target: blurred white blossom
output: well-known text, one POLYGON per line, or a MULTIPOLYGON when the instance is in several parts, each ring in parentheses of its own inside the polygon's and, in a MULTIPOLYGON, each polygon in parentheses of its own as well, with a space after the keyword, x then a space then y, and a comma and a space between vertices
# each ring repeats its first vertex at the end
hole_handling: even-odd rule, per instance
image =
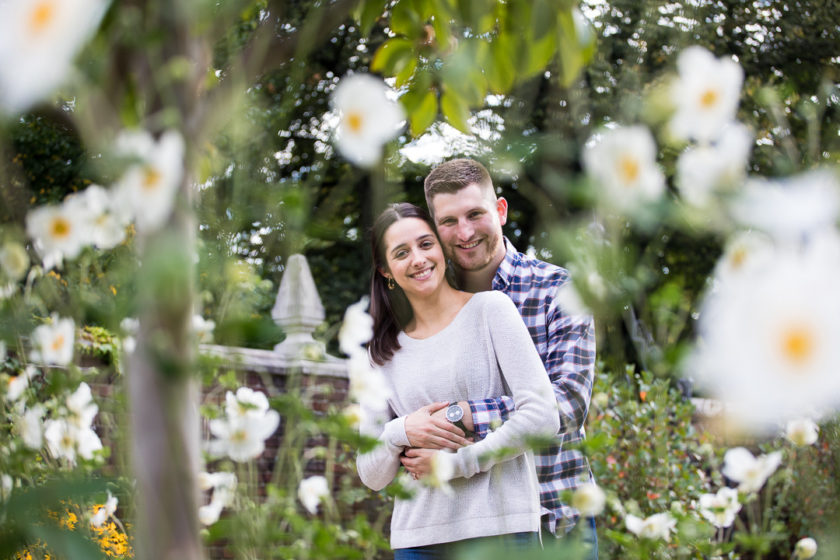
POLYGON ((738 498, 738 490, 733 488, 723 487, 715 494, 702 494, 699 499, 699 510, 702 516, 718 528, 725 528, 730 526, 734 521, 737 514, 741 508, 741 504, 738 498))
POLYGON ((799 446, 806 446, 816 443, 818 436, 819 428, 816 423, 809 419, 805 418, 801 418, 788 421, 785 432, 785 437, 792 443, 799 446))
POLYGON ((138 232, 145 233, 159 229, 170 216, 174 207, 175 199, 184 174, 184 142, 180 133, 174 130, 168 130, 157 141, 146 131, 123 132, 117 140, 117 148, 120 153, 136 160, 124 173, 115 186, 114 207, 118 215, 134 217, 138 232))
POLYGON ((639 537, 654 540, 662 540, 669 541, 671 532, 676 524, 676 520, 668 513, 655 514, 643 519, 629 513, 625 518, 625 524, 628 530, 639 537))
POLYGON ((349 395, 351 400, 358 403, 363 407, 371 411, 384 411, 387 407, 387 400, 392 395, 387 382, 381 370, 372 368, 366 352, 357 352, 348 358, 349 395))
POLYGON ((33 366, 29 365, 18 376, 10 376, 8 382, 5 397, 7 401, 13 402, 18 400, 29 385, 29 381, 37 374, 37 370, 33 366))
POLYGON ((32 333, 31 337, 33 346, 30 357, 33 361, 45 364, 64 366, 70 363, 73 357, 75 330, 75 324, 72 318, 59 318, 57 314, 53 314, 50 323, 37 326, 32 333))
POLYGON ((33 241, 35 247, 42 259, 45 269, 51 269, 57 266, 61 266, 65 258, 71 259, 77 256, 88 241, 88 235, 86 228, 85 215, 78 212, 71 206, 64 204, 58 205, 44 205, 31 210, 26 217, 26 228, 27 234, 33 241))
POLYGON ((218 520, 222 510, 232 504, 235 496, 235 491, 237 484, 237 479, 235 474, 226 472, 209 473, 203 472, 198 475, 199 487, 204 491, 212 490, 211 500, 208 504, 204 505, 199 508, 199 520, 204 525, 211 525, 218 520))
POLYGON ((758 492, 768 479, 778 467, 782 458, 781 452, 777 451, 756 457, 748 450, 742 447, 737 447, 728 450, 724 457, 723 474, 730 479, 739 483, 739 490, 746 493, 758 492))
POLYGON ((599 515, 604 509, 606 502, 606 496, 603 490, 595 483, 586 483, 579 486, 572 495, 572 506, 579 511, 580 515, 584 517, 593 517, 599 515))
POLYGON ((761 232, 745 231, 733 235, 727 242, 722 256, 715 267, 715 277, 721 289, 734 286, 739 286, 738 279, 748 275, 752 270, 760 270, 764 267, 770 266, 775 255, 775 247, 771 238, 761 232))
POLYGON ((359 301, 347 307, 338 335, 339 344, 341 351, 350 356, 360 353, 368 354, 361 346, 365 344, 373 337, 373 318, 366 312, 370 298, 366 296, 359 301))
POLYGON ((22 245, 16 242, 6 241, 0 248, 0 268, 5 277, 12 281, 17 281, 24 277, 29 267, 30 262, 28 254, 22 245))
POLYGON ((721 136, 714 144, 692 146, 682 153, 677 160, 677 184, 681 197, 690 205, 701 208, 710 207, 715 193, 730 192, 738 188, 745 179, 749 157, 753 143, 753 137, 747 127, 739 123, 726 126, 721 136))
POLYGON ((109 517, 111 517, 116 511, 118 504, 118 499, 115 497, 108 491, 107 496, 108 496, 104 505, 99 505, 91 520, 91 524, 95 527, 101 527, 109 517))
POLYGON ((77 456, 87 459, 91 459, 95 451, 102 449, 101 441, 95 432, 90 428, 81 428, 63 418, 61 419, 50 419, 45 422, 44 437, 47 443, 47 447, 52 457, 65 459, 71 464, 75 464, 77 456))
POLYGON ((665 191, 664 177, 656 162, 657 148, 653 137, 649 130, 641 125, 602 130, 587 141, 583 156, 583 163, 587 172, 595 181, 604 204, 623 211, 632 212, 649 203, 657 201, 665 191))
POLYGON ((14 484, 14 480, 9 474, 3 473, 0 477, 0 497, 4 500, 8 499, 13 489, 14 484))
POLYGON ((268 403, 264 394, 247 388, 240 388, 235 395, 229 391, 226 395, 226 418, 209 420, 209 431, 215 438, 208 443, 208 451, 214 456, 227 456, 238 462, 246 462, 261 455, 265 448, 265 440, 273 434, 280 422, 279 414, 268 407, 268 403))
POLYGON ((83 217, 85 224, 84 232, 85 236, 85 243, 101 249, 110 249, 121 243, 126 237, 126 228, 129 221, 125 215, 116 211, 114 198, 112 193, 101 186, 94 184, 87 187, 84 191, 71 195, 64 201, 69 211, 83 217))
POLYGON ((212 342, 213 338, 213 332, 215 328, 215 322, 211 320, 205 319, 200 315, 193 315, 192 324, 192 328, 199 343, 203 343, 208 344, 212 342))
POLYGON ((446 450, 439 450, 432 455, 430 463, 430 468, 429 473, 422 477, 421 481, 424 485, 441 490, 444 494, 453 495, 453 490, 448 482, 453 478, 455 471, 455 467, 453 463, 453 458, 454 454, 446 450))
POLYGON ((805 236, 831 228, 836 224, 840 210, 840 181, 833 170, 821 169, 782 179, 753 178, 748 180, 741 195, 732 204, 731 210, 734 218, 744 225, 757 228, 770 234, 779 240, 799 242, 805 236))
POLYGON ((686 363, 686 372, 717 398, 726 402, 727 412, 749 429, 779 430, 777 423, 804 416, 815 418, 831 413, 840 403, 840 376, 835 374, 840 366, 840 299, 840 259, 833 258, 836 243, 826 240, 799 248, 783 247, 770 251, 765 247, 754 253, 744 252, 746 259, 735 274, 718 274, 715 286, 702 300, 698 325, 698 341, 692 359, 686 363))
POLYGON ((63 82, 77 53, 89 36, 94 33, 108 3, 103 0, 7 0, 0 3, 0 109, 12 114, 19 113, 45 98, 63 82))
POLYGON ((388 96, 389 87, 380 79, 366 74, 355 74, 342 78, 332 95, 332 103, 339 116, 339 122, 335 136, 336 148, 350 161, 359 167, 369 167, 380 161, 384 144, 399 134, 399 125, 405 118, 402 107, 388 96))
POLYGON ((37 404, 26 410, 19 420, 20 423, 18 429, 25 446, 30 449, 37 450, 41 448, 43 444, 43 439, 44 425, 42 419, 46 412, 44 408, 41 404, 37 404))
POLYGON ((91 426, 95 417, 98 412, 98 406, 94 403, 91 390, 87 383, 82 382, 72 394, 68 396, 65 401, 65 405, 69 413, 68 420, 80 429, 85 429, 91 426))
POLYGON ((807 560, 813 558, 816 554, 818 547, 816 542, 813 538, 807 537, 799 540, 795 546, 795 558, 798 560, 807 560))
POLYGON ((739 64, 728 58, 715 58, 713 54, 704 48, 697 46, 693 46, 683 50, 678 57, 677 63, 678 77, 672 85, 671 98, 675 106, 675 112, 669 124, 671 132, 676 138, 708 142, 717 138, 725 126, 735 120, 744 74, 739 64))
POLYGON ((307 511, 312 514, 316 514, 320 503, 324 499, 330 496, 330 493, 327 481, 325 477, 319 475, 306 478, 301 481, 298 490, 298 497, 307 511))

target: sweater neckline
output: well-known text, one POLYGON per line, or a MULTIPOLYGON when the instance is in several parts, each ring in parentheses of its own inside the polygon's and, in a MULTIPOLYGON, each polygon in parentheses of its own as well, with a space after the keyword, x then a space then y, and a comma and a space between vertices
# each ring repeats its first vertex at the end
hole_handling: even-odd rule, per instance
POLYGON ((457 323, 464 314, 466 309, 470 307, 478 294, 473 294, 473 296, 469 298, 449 323, 437 332, 424 338, 415 338, 409 335, 404 331, 399 332, 399 341, 401 346, 408 344, 420 344, 434 339, 442 335, 452 328, 457 323))

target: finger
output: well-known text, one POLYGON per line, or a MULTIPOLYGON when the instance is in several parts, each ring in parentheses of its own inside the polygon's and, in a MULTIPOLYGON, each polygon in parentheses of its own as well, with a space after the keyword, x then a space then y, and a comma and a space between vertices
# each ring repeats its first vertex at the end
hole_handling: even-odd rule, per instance
POLYGON ((432 414, 446 407, 448 407, 449 403, 448 401, 441 401, 430 404, 426 407, 431 415, 432 414))

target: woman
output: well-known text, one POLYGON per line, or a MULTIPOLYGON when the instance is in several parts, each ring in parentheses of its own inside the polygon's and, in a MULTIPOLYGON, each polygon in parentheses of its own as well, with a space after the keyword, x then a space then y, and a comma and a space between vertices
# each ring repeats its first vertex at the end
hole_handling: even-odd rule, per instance
POLYGON ((368 348, 373 362, 383 371, 391 390, 387 414, 365 411, 361 432, 379 438, 381 443, 371 452, 358 456, 357 467, 363 483, 377 491, 392 481, 399 471, 401 454, 410 446, 405 430, 405 417, 430 403, 511 395, 517 409, 505 423, 477 443, 462 447, 455 453, 425 450, 411 467, 418 480, 408 480, 415 497, 396 500, 391 525, 391 543, 396 559, 450 557, 454 541, 494 538, 504 534, 509 542, 538 542, 540 508, 536 475, 531 453, 525 451, 525 439, 535 434, 554 434, 559 427, 552 388, 525 326, 512 301, 500 292, 465 293, 457 290, 446 280, 446 261, 432 222, 421 208, 406 203, 389 206, 378 218, 372 230, 373 271, 371 285, 371 314, 374 319, 374 336, 368 348), (422 483, 434 472, 452 472, 449 488, 422 483))

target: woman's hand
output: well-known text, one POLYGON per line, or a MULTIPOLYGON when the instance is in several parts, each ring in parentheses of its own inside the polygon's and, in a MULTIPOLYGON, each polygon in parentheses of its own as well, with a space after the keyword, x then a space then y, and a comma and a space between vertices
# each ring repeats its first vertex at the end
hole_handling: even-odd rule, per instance
POLYGON ((436 450, 423 448, 407 448, 400 459, 402 464, 414 479, 420 479, 430 474, 433 468, 434 455, 440 452, 436 450))

